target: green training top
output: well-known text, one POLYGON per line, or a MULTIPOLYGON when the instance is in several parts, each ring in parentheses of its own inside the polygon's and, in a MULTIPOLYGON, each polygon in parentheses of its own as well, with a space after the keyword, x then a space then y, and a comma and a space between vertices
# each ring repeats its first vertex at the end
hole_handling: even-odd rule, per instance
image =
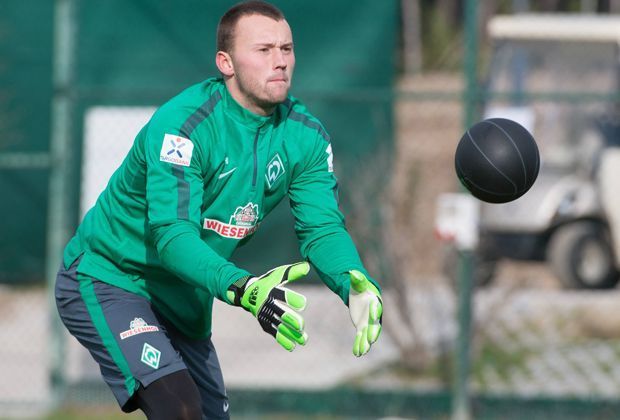
POLYGON ((337 181, 333 172, 333 158, 329 136, 321 125, 296 98, 290 97, 269 116, 258 116, 241 107, 230 95, 221 79, 212 78, 187 89, 163 105, 137 135, 131 150, 77 230, 64 252, 64 263, 67 267, 81 255, 78 271, 102 281, 148 298, 157 310, 189 337, 200 338, 210 335, 213 297, 227 302, 226 291, 232 283, 249 273, 228 261, 235 249, 250 238, 266 215, 288 194, 302 256, 311 262, 325 284, 347 303, 349 287, 348 270, 356 269, 368 274, 346 229, 336 198, 337 181))

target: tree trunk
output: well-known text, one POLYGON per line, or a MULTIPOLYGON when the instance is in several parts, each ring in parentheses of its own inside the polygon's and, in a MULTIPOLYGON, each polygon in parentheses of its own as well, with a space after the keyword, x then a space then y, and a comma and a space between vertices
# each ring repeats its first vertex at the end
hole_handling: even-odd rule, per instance
POLYGON ((419 0, 401 0, 402 20, 403 48, 403 58, 404 74, 410 74, 419 73, 422 68, 422 52, 421 29, 421 17, 419 0))

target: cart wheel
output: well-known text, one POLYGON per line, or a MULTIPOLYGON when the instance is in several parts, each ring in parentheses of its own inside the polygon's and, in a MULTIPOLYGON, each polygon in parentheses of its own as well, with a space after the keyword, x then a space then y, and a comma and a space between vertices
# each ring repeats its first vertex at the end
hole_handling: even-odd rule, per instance
POLYGON ((607 229, 601 224, 593 222, 580 222, 569 224, 559 228, 553 235, 550 241, 548 251, 548 261, 556 275, 565 287, 576 289, 607 289, 615 287, 619 279, 619 274, 614 262, 613 253, 607 229))

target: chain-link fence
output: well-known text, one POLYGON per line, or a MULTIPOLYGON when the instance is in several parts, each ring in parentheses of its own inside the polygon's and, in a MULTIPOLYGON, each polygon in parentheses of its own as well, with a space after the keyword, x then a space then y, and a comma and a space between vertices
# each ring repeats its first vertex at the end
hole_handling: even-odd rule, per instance
MULTIPOLYGON (((620 392, 620 315, 618 290, 569 290, 545 261, 546 253, 516 259, 500 253, 500 246, 533 251, 535 244, 519 245, 505 233, 491 248, 495 253, 476 255, 476 276, 488 274, 488 285, 474 289, 472 312, 473 326, 470 349, 458 349, 455 343, 459 329, 457 281, 453 251, 435 237, 436 204, 441 193, 459 191, 453 168, 454 149, 463 132, 465 87, 461 75, 434 73, 401 78, 394 92, 387 88, 302 90, 299 95, 323 120, 332 134, 347 224, 368 268, 384 284, 384 334, 367 357, 356 359, 351 354, 353 331, 345 305, 314 277, 296 288, 309 298, 305 315, 310 342, 291 353, 283 352, 245 311, 215 302, 213 336, 230 396, 233 418, 379 418, 393 416, 408 418, 446 418, 450 416, 456 350, 466 351, 471 360, 468 385, 472 395, 472 414, 477 418, 615 418, 620 392)), ((68 418, 66 406, 77 407, 77 418, 88 417, 93 411, 116 412, 113 399, 88 353, 55 322, 55 312, 49 289, 43 286, 1 287, 0 294, 0 339, 0 417, 44 417, 50 408, 61 406, 58 416, 68 418)), ((169 93, 169 88, 122 91, 123 76, 116 79, 110 91, 94 88, 100 71, 82 63, 91 78, 74 90, 73 138, 66 170, 75 181, 65 189, 67 204, 77 220, 88 209, 128 150, 137 131, 169 93)), ((571 161, 569 175, 580 175, 582 182, 595 174, 601 129, 590 116, 601 115, 619 99, 612 92, 614 80, 599 77, 604 66, 597 62, 594 73, 584 70, 568 85, 565 77, 536 77, 532 90, 515 95, 509 86, 496 96, 483 97, 484 107, 523 116, 524 105, 537 115, 534 126, 544 164, 571 161), (564 82, 563 91, 545 91, 540 83, 551 80, 564 82), (585 140, 558 147, 563 137, 585 140), (586 79, 580 89, 565 91, 586 79)), ((296 246, 288 210, 283 204, 257 233, 257 244, 241 250, 235 261, 258 271, 293 258, 296 246), (280 238, 278 251, 268 242, 274 232, 280 238)), ((542 199, 519 213, 506 207, 485 208, 485 217, 496 216, 485 228, 524 214, 527 220, 542 206, 542 199)), ((524 68, 518 54, 503 82, 514 83, 524 68)), ((4 180, 13 180, 10 168, 18 166, 3 148, 2 172, 4 180)), ((30 165, 44 171, 53 158, 31 155, 30 165)), ((583 195, 573 194, 562 202, 564 212, 583 195)), ((590 261, 586 253, 568 262, 590 261)), ((153 17, 162 11, 146 8, 153 17)), ((84 21, 96 24, 92 13, 84 21)), ((587 220, 600 221, 600 212, 587 220)), ((564 74, 556 65, 552 74, 564 74)))
MULTIPOLYGON (((352 332, 346 309, 336 296, 323 287, 306 284, 299 289, 308 296, 309 305, 306 314, 310 343, 291 354, 283 353, 244 311, 219 304, 215 306, 214 337, 232 401, 248 415, 291 406, 300 399, 325 400, 317 405, 304 406, 305 413, 378 417, 382 415, 415 416, 425 412, 431 417, 449 414, 454 342, 457 330, 454 280, 442 271, 442 243, 434 237, 435 204, 440 193, 457 189, 452 167, 453 151, 461 132, 460 77, 452 75, 435 75, 402 80, 394 103, 396 142, 391 158, 381 157, 389 151, 377 151, 372 161, 372 169, 356 177, 359 188, 349 193, 349 226, 371 271, 380 273, 385 285, 384 335, 366 358, 356 360, 351 354, 352 332), (329 392, 360 404, 354 407, 329 403, 329 392), (382 203, 377 214, 366 211, 367 194, 382 203), (370 395, 383 395, 383 404, 374 400, 370 395), (283 403, 273 403, 273 395, 280 395, 283 403), (374 408, 364 408, 365 401, 373 401, 374 408), (392 174, 387 184, 383 175, 392 174)), ((620 353, 618 338, 619 313, 616 309, 618 291, 566 291, 544 263, 499 262, 492 285, 476 290, 474 297, 474 327, 470 384, 474 397, 476 413, 494 412, 503 419, 510 416, 497 407, 513 407, 515 399, 541 404, 538 410, 565 413, 557 401, 581 402, 597 400, 602 411, 616 399, 620 382, 616 366, 620 353)), ((2 335, 7 344, 3 351, 2 403, 8 413, 23 413, 43 406, 53 394, 49 376, 49 301, 43 288, 3 289, 2 335)), ((84 187, 92 173, 102 174, 123 156, 136 130, 154 108, 89 107, 84 116, 84 143, 81 200, 95 195, 84 187), (118 140, 113 148, 105 148, 105 139, 96 139, 103 129, 118 140), (88 162, 97 164, 89 169, 88 162)), ((67 335, 63 360, 65 403, 101 406, 114 403, 89 355, 67 335)))

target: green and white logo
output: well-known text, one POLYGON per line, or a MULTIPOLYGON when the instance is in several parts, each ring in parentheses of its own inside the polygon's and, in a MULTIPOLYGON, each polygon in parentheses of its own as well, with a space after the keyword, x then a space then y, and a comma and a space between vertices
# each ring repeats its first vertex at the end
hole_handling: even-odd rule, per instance
POLYGON ((154 369, 158 369, 160 360, 161 352, 149 344, 145 342, 142 352, 141 361, 154 369))
POLYGON ((280 154, 276 154, 271 160, 268 164, 265 176, 268 187, 271 189, 275 183, 285 172, 284 165, 279 155, 280 154))

